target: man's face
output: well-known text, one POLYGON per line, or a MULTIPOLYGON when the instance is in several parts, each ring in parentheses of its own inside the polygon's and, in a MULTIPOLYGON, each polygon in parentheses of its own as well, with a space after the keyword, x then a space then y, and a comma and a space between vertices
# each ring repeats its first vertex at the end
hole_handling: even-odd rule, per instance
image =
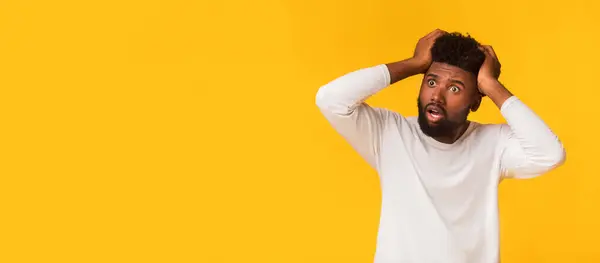
POLYGON ((419 113, 418 120, 422 130, 426 134, 432 137, 454 137, 460 128, 466 123, 468 114, 471 110, 475 111, 479 106, 481 99, 478 89, 475 75, 455 66, 442 63, 434 62, 424 76, 421 87, 418 102, 419 113))

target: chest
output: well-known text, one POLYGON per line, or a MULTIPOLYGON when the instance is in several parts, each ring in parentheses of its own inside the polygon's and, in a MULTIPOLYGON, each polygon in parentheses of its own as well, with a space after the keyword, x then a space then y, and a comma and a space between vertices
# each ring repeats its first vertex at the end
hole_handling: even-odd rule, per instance
POLYGON ((492 144, 480 143, 482 139, 478 133, 470 134, 470 138, 450 147, 439 147, 439 145, 433 145, 425 139, 418 137, 411 133, 399 133, 387 138, 385 143, 381 150, 379 162, 379 172, 384 183, 398 186, 405 185, 410 181, 412 185, 416 181, 428 190, 442 193, 459 191, 474 192, 483 187, 496 183, 499 172, 496 150, 492 144))

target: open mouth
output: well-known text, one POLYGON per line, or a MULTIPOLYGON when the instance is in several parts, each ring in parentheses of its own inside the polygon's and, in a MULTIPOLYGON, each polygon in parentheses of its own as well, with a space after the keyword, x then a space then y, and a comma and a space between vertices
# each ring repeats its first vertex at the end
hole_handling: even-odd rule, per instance
POLYGON ((431 106, 427 108, 426 112, 429 120, 433 122, 436 122, 440 120, 444 117, 444 114, 441 108, 437 106, 431 106))

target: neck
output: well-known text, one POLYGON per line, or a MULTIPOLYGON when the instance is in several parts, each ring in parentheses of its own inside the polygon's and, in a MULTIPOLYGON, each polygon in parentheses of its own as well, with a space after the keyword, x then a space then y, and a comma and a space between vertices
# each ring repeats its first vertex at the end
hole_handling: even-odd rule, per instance
POLYGON ((451 135, 443 136, 431 137, 438 141, 442 143, 451 144, 455 142, 465 133, 469 126, 470 122, 471 121, 466 121, 465 123, 453 131, 451 135))

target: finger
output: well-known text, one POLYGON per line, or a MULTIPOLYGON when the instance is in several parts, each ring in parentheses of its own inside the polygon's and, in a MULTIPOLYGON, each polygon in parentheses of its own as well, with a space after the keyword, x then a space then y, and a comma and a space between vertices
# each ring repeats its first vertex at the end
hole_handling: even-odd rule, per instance
POLYGON ((487 50, 482 46, 479 47, 479 48, 483 53, 485 57, 484 62, 485 64, 488 61, 493 60, 492 56, 491 55, 488 50, 487 50))
POLYGON ((443 30, 439 29, 437 29, 436 32, 435 36, 437 37, 447 34, 447 32, 443 30))
POLYGON ((492 46, 488 46, 488 51, 492 57, 493 57, 496 62, 498 68, 502 67, 501 66, 501 64, 492 46))
POLYGON ((445 34, 445 31, 440 30, 438 31, 437 31, 426 40, 428 43, 433 44, 433 42, 434 42, 439 38, 445 34))
POLYGON ((429 38, 436 33, 438 29, 434 30, 430 32, 422 38, 427 39, 429 38))
POLYGON ((492 46, 490 46, 492 45, 488 46, 488 49, 491 54, 496 58, 497 58, 497 56, 492 46))
POLYGON ((485 56, 488 56, 489 55, 489 51, 484 47, 486 46, 481 45, 477 48, 483 52, 485 56))
POLYGON ((492 47, 488 45, 484 46, 485 50, 494 58, 497 59, 497 57, 492 47))
POLYGON ((437 32, 438 33, 434 35, 434 38, 437 39, 437 38, 442 36, 446 34, 447 34, 447 32, 442 30, 440 30, 437 32))
POLYGON ((500 63, 498 59, 493 51, 490 46, 484 45, 485 46, 480 46, 480 49, 484 54, 486 58, 485 59, 486 61, 490 60, 489 61, 494 64, 498 67, 500 67, 500 63))
POLYGON ((429 39, 434 38, 436 38, 445 32, 439 29, 435 29, 435 30, 429 33, 425 38, 429 39))

